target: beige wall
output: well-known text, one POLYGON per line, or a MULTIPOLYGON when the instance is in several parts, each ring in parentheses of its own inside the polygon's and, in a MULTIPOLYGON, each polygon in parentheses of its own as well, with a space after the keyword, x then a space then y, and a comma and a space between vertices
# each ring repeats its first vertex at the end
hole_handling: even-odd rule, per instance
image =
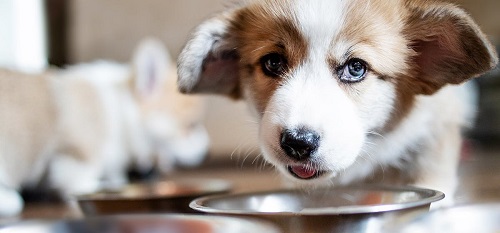
MULTIPOLYGON (((128 61, 131 51, 141 38, 148 36, 155 36, 161 38, 169 48, 173 56, 177 56, 186 40, 189 33, 197 24, 214 13, 223 9, 227 0, 70 0, 70 25, 69 34, 70 42, 69 53, 71 62, 84 62, 99 58, 113 59, 124 62, 128 61)), ((258 153, 256 139, 257 130, 255 120, 248 116, 248 111, 243 103, 237 103, 220 97, 210 97, 208 102, 209 108, 206 122, 213 141, 212 153, 226 156, 236 149, 236 157, 243 157, 249 152, 258 153)), ((500 0, 454 0, 459 4, 466 8, 479 23, 490 37, 500 40, 500 0)))
POLYGON ((500 0, 451 0, 455 3, 463 7, 476 21, 479 25, 489 37, 497 43, 500 43, 500 0))
POLYGON ((164 40, 174 56, 178 54, 190 30, 210 15, 223 9, 223 0, 71 0, 70 9, 70 60, 76 62, 85 61, 101 57, 107 57, 124 61, 128 59, 131 50, 143 36, 155 36, 164 40))

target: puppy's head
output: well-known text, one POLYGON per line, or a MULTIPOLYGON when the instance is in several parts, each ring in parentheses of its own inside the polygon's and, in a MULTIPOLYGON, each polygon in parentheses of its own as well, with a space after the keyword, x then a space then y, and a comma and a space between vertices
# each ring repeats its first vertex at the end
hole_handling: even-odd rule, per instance
POLYGON ((132 63, 133 77, 131 86, 137 100, 143 130, 157 157, 160 171, 168 172, 174 165, 189 166, 199 165, 204 159, 208 149, 209 140, 208 135, 202 123, 204 114, 204 100, 199 96, 189 96, 181 94, 177 89, 176 82, 177 72, 170 59, 168 52, 161 42, 155 39, 145 39, 139 45, 135 52, 132 63))
POLYGON ((319 180, 334 176, 351 166, 363 150, 369 133, 393 129, 409 110, 416 95, 431 95, 443 86, 449 84, 457 84, 486 71, 496 64, 497 59, 491 46, 477 26, 466 13, 452 5, 426 1, 382 0, 363 1, 359 0, 336 1, 324 0, 314 0, 249 1, 243 6, 226 12, 205 22, 196 29, 191 40, 186 45, 179 59, 179 86, 181 91, 188 93, 217 93, 246 99, 260 118, 260 139, 265 158, 290 177, 300 181, 319 180))

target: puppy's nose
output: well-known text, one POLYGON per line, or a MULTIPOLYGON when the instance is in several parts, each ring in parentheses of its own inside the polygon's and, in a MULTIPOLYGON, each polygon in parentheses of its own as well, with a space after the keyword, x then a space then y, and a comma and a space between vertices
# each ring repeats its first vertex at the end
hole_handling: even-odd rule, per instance
POLYGON ((292 130, 284 130, 281 134, 281 138, 280 143, 281 147, 286 154, 290 157, 298 161, 301 161, 309 158, 314 151, 319 147, 320 136, 315 132, 306 128, 300 128, 292 130))

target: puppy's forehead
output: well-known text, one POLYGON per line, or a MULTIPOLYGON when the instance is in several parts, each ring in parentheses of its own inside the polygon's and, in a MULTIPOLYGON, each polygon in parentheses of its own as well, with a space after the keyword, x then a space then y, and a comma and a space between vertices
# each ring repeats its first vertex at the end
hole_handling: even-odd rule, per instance
POLYGON ((336 63, 341 63, 350 57, 359 57, 367 60, 376 71, 382 71, 391 74, 405 68, 400 66, 405 60, 408 53, 405 39, 400 34, 403 27, 404 9, 401 1, 396 0, 265 0, 254 1, 240 13, 245 16, 240 18, 242 22, 238 22, 239 30, 244 32, 239 34, 244 42, 242 54, 254 56, 253 62, 273 45, 281 45, 289 50, 301 50, 300 54, 291 55, 292 59, 305 59, 309 57, 317 58, 327 56, 336 63))
POLYGON ((345 12, 347 1, 333 0, 258 0, 253 2, 241 12, 245 17, 240 18, 243 22, 237 22, 243 24, 249 23, 253 27, 247 27, 246 30, 257 31, 266 31, 269 40, 266 41, 262 39, 259 41, 264 42, 275 41, 279 39, 284 40, 291 40, 290 36, 299 37, 311 44, 329 46, 331 39, 340 31, 345 12), (294 31, 291 36, 290 31, 294 31))
POLYGON ((334 37, 334 36, 339 34, 345 17, 347 7, 347 1, 331 0, 312 0, 314 1, 295 0, 289 6, 294 15, 293 21, 306 39, 311 43, 319 47, 323 46, 327 47, 330 46, 330 42, 334 37))

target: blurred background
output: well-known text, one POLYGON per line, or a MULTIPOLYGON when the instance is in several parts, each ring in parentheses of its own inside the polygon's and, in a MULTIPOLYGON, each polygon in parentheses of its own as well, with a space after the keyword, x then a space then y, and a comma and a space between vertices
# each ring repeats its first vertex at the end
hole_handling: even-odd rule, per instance
MULTIPOLYGON (((121 62, 128 62, 134 47, 145 37, 153 36, 161 39, 168 48, 174 59, 178 56, 191 30, 204 19, 221 10, 228 4, 227 0, 103 0, 0 0, 0 61, 2 65, 36 71, 45 68, 49 65, 61 66, 101 59, 109 59, 121 62)), ((212 160, 229 159, 231 154, 238 158, 259 153, 256 140, 256 122, 249 114, 244 104, 216 96, 207 96, 206 126, 211 139, 210 156, 212 160)), ((478 81, 481 92, 479 101, 481 107, 476 129, 470 134, 475 138, 495 144, 500 138, 500 78, 488 77, 478 81)), ((467 10, 492 40, 498 43, 500 39, 500 1, 496 0, 453 0, 467 10)), ((498 76, 498 71, 486 76, 498 76)))
MULTIPOLYGON (((134 49, 144 37, 158 37, 168 49, 173 59, 176 59, 194 27, 212 15, 224 9, 231 2, 227 0, 50 0, 0 0, 0 66, 18 69, 28 72, 39 72, 53 66, 58 67, 104 59, 125 63, 129 63, 134 49)), ((230 100, 219 96, 206 96, 206 110, 204 121, 211 141, 208 154, 208 160, 202 165, 221 165, 226 167, 261 166, 255 159, 260 153, 257 140, 257 123, 244 103, 230 100)), ((468 145, 496 148, 490 157, 500 157, 497 152, 500 144, 500 72, 498 68, 475 81, 480 91, 478 97, 479 113, 474 127, 469 133, 468 145)), ((469 12, 487 35, 496 45, 500 45, 500 0, 451 0, 469 12)), ((465 175, 466 182, 473 183, 477 177, 490 176, 490 171, 497 170, 492 164, 466 166, 464 174, 480 171, 473 179, 465 175)), ((487 193, 497 199, 499 191, 497 187, 489 187, 485 184, 479 188, 475 186, 479 193, 487 193)), ((262 177, 267 182, 268 177, 265 173, 262 177)), ((242 187, 247 184, 247 180, 243 180, 242 187)))

